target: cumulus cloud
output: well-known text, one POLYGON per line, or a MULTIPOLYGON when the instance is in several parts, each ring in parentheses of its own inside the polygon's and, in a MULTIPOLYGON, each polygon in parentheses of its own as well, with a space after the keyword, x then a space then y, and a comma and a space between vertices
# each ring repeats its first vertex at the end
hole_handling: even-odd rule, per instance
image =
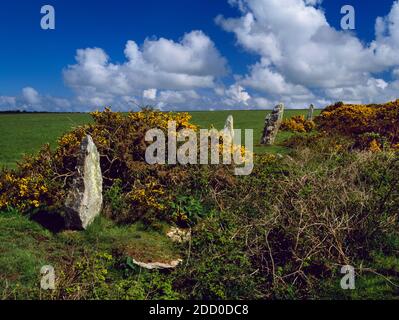
POLYGON ((146 99, 151 100, 155 100, 157 95, 157 89, 153 88, 152 89, 148 89, 143 91, 143 98, 146 99))
POLYGON ((22 96, 26 103, 30 105, 38 105, 41 101, 41 99, 38 92, 33 88, 31 87, 26 87, 22 89, 22 96))
POLYGON ((268 64, 258 63, 251 67, 251 73, 245 76, 244 80, 240 80, 240 83, 266 93, 270 95, 280 96, 285 94, 289 95, 300 94, 308 94, 309 92, 304 86, 300 85, 295 85, 291 83, 288 83, 285 79, 279 72, 271 70, 268 64))
POLYGON ((92 106, 100 106, 114 102, 122 96, 142 96, 147 99, 155 100, 154 88, 159 91, 164 90, 163 97, 171 91, 182 91, 182 96, 188 91, 203 88, 213 88, 216 79, 226 74, 227 70, 227 61, 222 57, 209 37, 200 31, 194 31, 185 34, 179 42, 163 38, 152 40, 148 39, 139 47, 137 43, 131 40, 126 43, 124 53, 127 60, 123 63, 112 63, 110 57, 100 48, 78 49, 76 57, 76 64, 67 67, 64 71, 64 77, 66 84, 76 92, 78 100, 92 106))
POLYGON ((165 90, 160 92, 160 96, 159 98, 160 102, 173 104, 174 103, 184 103, 193 100, 199 99, 199 96, 196 91, 192 90, 180 91, 165 90))
POLYGON ((0 96, 0 110, 12 110, 16 108, 16 98, 11 96, 0 96))
POLYGON ((375 28, 376 40, 372 42, 371 47, 374 51, 376 59, 378 64, 384 67, 388 67, 397 66, 399 63, 399 2, 395 1, 389 14, 385 17, 378 17, 376 21, 375 28))
POLYGON ((78 111, 75 109, 73 110, 71 109, 72 105, 69 99, 62 98, 58 97, 54 97, 49 95, 42 95, 35 89, 31 87, 26 87, 21 90, 20 95, 16 96, 0 96, 0 110, 14 110, 37 111, 52 111, 56 112, 65 111, 78 111))
POLYGON ((225 95, 226 97, 224 100, 224 104, 231 106, 243 105, 248 106, 248 101, 252 98, 249 94, 241 85, 233 84, 225 91, 225 95))
POLYGON ((374 98, 378 100, 391 97, 390 85, 376 76, 381 72, 399 65, 399 3, 395 1, 388 16, 378 18, 376 22, 376 39, 369 44, 365 44, 352 33, 335 29, 329 25, 323 11, 319 6, 322 1, 312 0, 231 0, 231 4, 237 6, 241 13, 241 17, 235 18, 216 17, 216 23, 225 30, 235 34, 238 45, 259 56, 259 62, 250 67, 250 72, 239 79, 237 83, 264 93, 265 97, 273 99, 279 96, 295 104, 307 100, 316 99, 327 102, 330 98, 338 98, 340 92, 349 99, 360 99, 366 101, 374 98))
POLYGON ((305 0, 305 4, 314 6, 322 3, 323 0, 305 0))

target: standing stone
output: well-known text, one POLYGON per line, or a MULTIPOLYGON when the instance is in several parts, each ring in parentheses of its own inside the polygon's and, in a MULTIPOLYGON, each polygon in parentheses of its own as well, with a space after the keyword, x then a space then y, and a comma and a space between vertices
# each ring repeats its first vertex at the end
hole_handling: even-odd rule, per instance
POLYGON ((223 132, 224 136, 231 140, 232 142, 234 138, 233 118, 233 116, 231 115, 229 115, 226 120, 223 132))
POLYGON ((282 104, 278 104, 272 111, 271 113, 266 116, 265 120, 265 124, 263 134, 260 143, 266 145, 273 145, 277 135, 279 129, 283 119, 284 109, 284 105, 282 104))
POLYGON ((66 227, 69 229, 86 229, 101 212, 103 199, 102 196, 102 182, 103 184, 100 162, 100 156, 94 143, 91 136, 87 135, 82 141, 77 161, 76 172, 65 202, 66 212, 66 227))
POLYGON ((306 118, 307 121, 311 121, 313 120, 314 106, 312 103, 309 107, 308 112, 306 118))

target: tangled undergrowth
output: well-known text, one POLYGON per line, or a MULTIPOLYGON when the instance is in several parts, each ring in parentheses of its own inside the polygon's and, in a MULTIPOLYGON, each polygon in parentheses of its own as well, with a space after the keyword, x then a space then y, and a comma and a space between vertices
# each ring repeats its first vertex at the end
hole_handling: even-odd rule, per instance
MULTIPOLYGON (((257 165, 253 176, 244 179, 232 193, 216 202, 228 213, 221 220, 226 230, 215 232, 215 224, 206 233, 202 229, 198 236, 215 238, 215 234, 224 234, 225 240, 232 239, 235 244, 230 247, 225 243, 219 247, 213 242, 198 261, 210 261, 204 257, 214 252, 215 260, 222 247, 229 247, 231 254, 226 253, 220 260, 229 261, 228 266, 216 265, 221 268, 219 275, 224 274, 232 277, 223 281, 233 284, 242 280, 232 288, 225 288, 223 297, 239 292, 237 288, 247 288, 244 297, 255 298, 255 291, 263 298, 306 298, 323 296, 322 287, 337 276, 340 266, 347 264, 373 271, 373 255, 381 252, 399 258, 394 244, 398 238, 399 181, 395 173, 399 168, 399 156, 394 153, 347 152, 344 148, 327 153, 318 152, 317 148, 299 147, 292 156, 281 161, 267 155, 258 160, 264 165, 257 165), (247 253, 239 259, 238 251, 247 253), (238 198, 237 194, 246 194, 238 198)), ((388 268, 382 272, 391 280, 398 282, 398 274, 388 268)), ((324 150, 332 145, 331 139, 324 138, 319 144, 324 150)), ((210 265, 202 275, 195 267, 192 277, 204 276, 212 270, 210 265)), ((204 288, 203 296, 218 296, 209 288, 204 288)), ((392 284, 390 294, 394 296, 398 289, 392 284)), ((341 298, 346 295, 340 292, 341 298)), ((218 285, 223 288, 222 281, 218 285)), ((339 285, 338 280, 333 287, 339 285)))

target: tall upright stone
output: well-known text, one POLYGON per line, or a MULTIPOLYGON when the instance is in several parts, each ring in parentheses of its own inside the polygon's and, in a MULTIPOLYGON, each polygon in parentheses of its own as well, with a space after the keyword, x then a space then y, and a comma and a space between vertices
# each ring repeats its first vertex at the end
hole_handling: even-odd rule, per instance
POLYGON ((306 118, 307 121, 311 121, 313 120, 314 106, 312 103, 309 107, 308 112, 306 118))
POLYGON ((275 106, 271 113, 266 116, 265 120, 265 124, 262 136, 261 141, 260 143, 264 145, 273 145, 277 135, 279 129, 283 119, 284 111, 284 105, 282 104, 277 104, 279 105, 275 106))
POLYGON ((231 115, 229 115, 226 120, 223 132, 224 136, 231 140, 232 142, 234 139, 234 129, 233 124, 234 126, 233 120, 233 116, 231 115))
POLYGON ((77 161, 76 171, 69 191, 65 202, 66 214, 65 219, 67 229, 86 229, 101 212, 103 200, 102 193, 102 185, 103 181, 100 163, 100 156, 91 136, 87 135, 82 141, 77 161))

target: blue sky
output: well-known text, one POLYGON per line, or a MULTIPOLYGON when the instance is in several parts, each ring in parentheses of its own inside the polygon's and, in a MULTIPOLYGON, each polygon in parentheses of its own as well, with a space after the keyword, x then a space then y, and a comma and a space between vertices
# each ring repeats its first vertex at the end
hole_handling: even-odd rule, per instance
POLYGON ((323 106, 334 101, 365 102, 392 100, 399 85, 399 8, 393 0, 208 0, 84 1, 68 0, 56 1, 16 0, 2 2, 0 9, 0 110, 17 108, 32 110, 63 111, 83 111, 96 109, 108 105, 123 110, 131 107, 130 100, 140 104, 152 104, 164 109, 241 109, 270 108, 281 100, 294 109, 313 103, 323 106), (56 30, 41 30, 40 25, 40 8, 47 3, 55 7, 56 30), (348 4, 355 8, 357 26, 353 32, 340 29, 341 7, 348 4), (379 36, 376 36, 376 19, 381 19, 379 36))

